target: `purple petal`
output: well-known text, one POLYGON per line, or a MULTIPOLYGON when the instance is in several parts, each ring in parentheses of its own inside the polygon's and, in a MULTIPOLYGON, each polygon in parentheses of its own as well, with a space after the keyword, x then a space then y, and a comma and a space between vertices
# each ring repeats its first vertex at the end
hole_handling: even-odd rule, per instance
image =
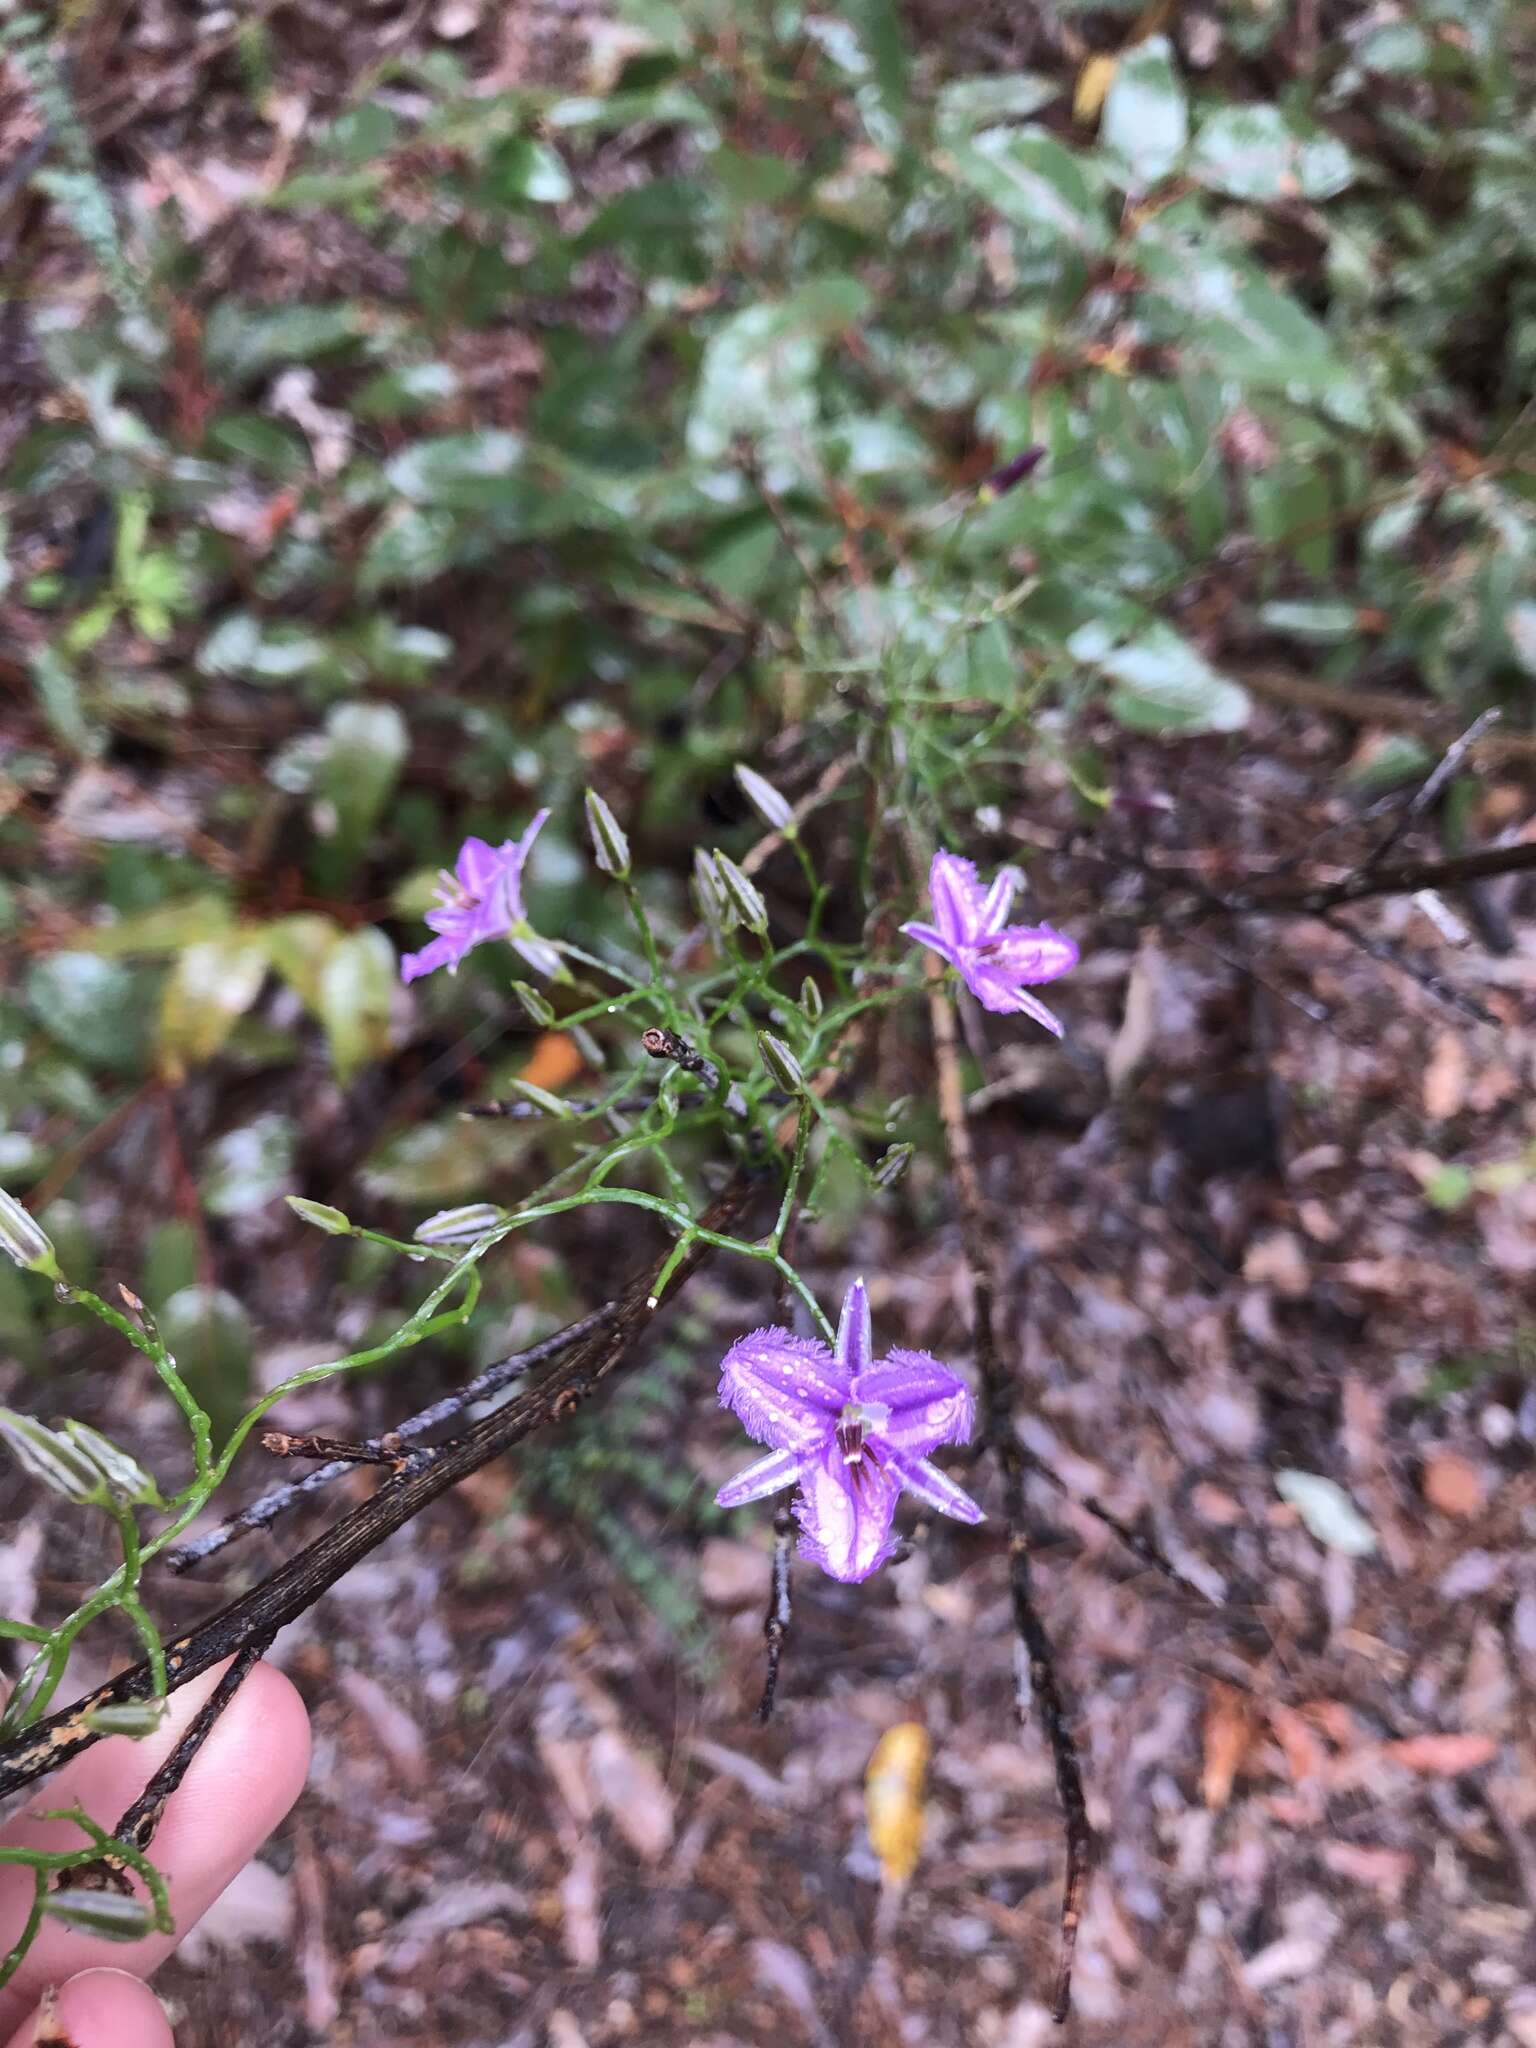
POLYGON ((804 1453, 832 1440, 837 1415, 848 1398, 848 1380, 825 1345, 777 1328, 763 1328, 735 1342, 721 1362, 720 1402, 735 1412, 749 1435, 779 1450, 804 1453))
POLYGON ((959 948, 951 943, 933 926, 914 921, 902 925, 899 929, 901 933, 936 951, 952 966, 959 967, 959 948))
POLYGON ((717 1492, 716 1503, 720 1508, 734 1508, 768 1496, 797 1481, 801 1475, 805 1454, 776 1449, 746 1468, 717 1492))
POLYGON ((859 1375, 852 1392, 856 1401, 878 1403, 889 1409, 889 1419, 871 1433, 881 1445, 888 1445, 904 1457, 923 1457, 941 1444, 968 1442, 974 1426, 974 1400, 965 1382, 948 1367, 925 1352, 896 1349, 877 1365, 859 1375))
POLYGON ((1016 983, 1036 984, 1054 979, 1074 968, 1079 962, 1079 949, 1072 940, 1048 926, 1035 927, 1015 926, 1000 931, 986 942, 984 956, 988 963, 1002 967, 1016 983))
POLYGON ((403 956, 400 965, 402 982, 407 983, 445 967, 455 967, 468 949, 455 936, 447 935, 435 939, 419 952, 403 956))
POLYGON ((1018 870, 1006 865, 1000 871, 987 891, 981 907, 979 922, 982 935, 990 937, 1003 932, 1013 897, 1023 879, 1018 870))
POLYGON ((505 866, 509 848, 495 849, 479 837, 469 837, 462 845, 455 866, 455 874, 462 888, 477 899, 484 899, 492 892, 505 866))
POLYGON ((552 813, 546 806, 538 811, 516 844, 507 848, 508 858, 506 887, 510 922, 522 921, 526 918, 521 891, 521 877, 536 838, 552 813))
POLYGON ((973 863, 941 849, 934 855, 930 871, 930 896, 937 926, 948 942, 957 946, 973 942, 977 936, 976 919, 980 893, 973 863))
POLYGON ((985 1009, 997 1013, 1028 1014, 1059 1038, 1064 1034, 1060 1020, 1048 1008, 1017 985, 1009 973, 973 951, 968 951, 961 959, 960 970, 968 988, 985 1009))
POLYGON ((890 1558, 897 1545, 889 1533, 903 1478, 894 1467, 878 1464, 866 1454, 856 1465, 846 1464, 834 1442, 802 1474, 802 1491, 793 1505, 802 1527, 800 1553, 817 1563, 834 1578, 846 1582, 862 1582, 890 1558))
POLYGON ((870 1312, 865 1284, 861 1278, 855 1280, 848 1289, 842 1307, 836 1341, 836 1361, 848 1387, 855 1387, 859 1375, 867 1370, 872 1360, 872 1336, 870 1312))
POLYGON ((985 1520, 983 1511, 972 1498, 939 1468, 924 1458, 900 1461, 899 1468, 904 1487, 927 1506, 955 1519, 972 1524, 985 1520))

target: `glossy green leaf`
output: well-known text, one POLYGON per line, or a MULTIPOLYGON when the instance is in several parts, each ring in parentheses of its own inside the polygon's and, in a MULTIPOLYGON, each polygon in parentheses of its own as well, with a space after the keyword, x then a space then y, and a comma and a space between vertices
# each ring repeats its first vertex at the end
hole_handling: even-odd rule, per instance
POLYGON ((236 1022, 255 1002, 270 962, 264 937, 249 927, 219 938, 190 945, 176 958, 162 995, 158 1042, 162 1067, 174 1078, 189 1066, 208 1060, 224 1046, 236 1022))
POLYGON ((1346 145, 1321 131, 1298 132, 1278 107, 1261 102, 1216 108, 1201 124, 1187 166, 1189 174, 1200 182, 1235 198, 1260 201, 1303 198, 1317 202, 1333 197, 1354 181, 1354 166, 1346 145))
POLYGON ((328 953, 320 969, 317 1010, 327 1033, 333 1065, 341 1081, 348 1083, 369 1060, 383 1057, 391 1048, 391 1011, 399 977, 394 949, 385 935, 375 928, 363 928, 342 936, 328 953))
POLYGON ((1246 725, 1251 707, 1247 693, 1236 683, 1218 673, 1193 646, 1168 625, 1155 620, 1130 641, 1097 652, 1093 633, 1078 634, 1070 644, 1079 658, 1091 661, 1114 685, 1109 698, 1110 709, 1121 723, 1139 732, 1189 734, 1236 731, 1246 725))
POLYGON ((1189 130, 1186 96, 1168 40, 1154 35, 1126 50, 1119 59, 1103 107, 1100 129, 1101 146, 1112 163, 1123 167, 1128 188, 1136 192, 1145 192, 1171 172, 1184 152, 1189 130))

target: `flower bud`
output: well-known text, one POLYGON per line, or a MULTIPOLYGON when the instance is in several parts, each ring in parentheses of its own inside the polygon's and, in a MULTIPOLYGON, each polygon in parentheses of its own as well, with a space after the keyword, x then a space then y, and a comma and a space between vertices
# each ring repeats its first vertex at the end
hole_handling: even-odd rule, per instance
POLYGON ((109 1492, 125 1504, 158 1507, 164 1504, 157 1483, 130 1455, 101 1433, 78 1421, 70 1420, 63 1425, 63 1434, 90 1462, 105 1481, 109 1492))
POLYGON ((757 1044, 764 1065, 778 1087, 791 1094, 803 1094, 805 1085, 802 1071, 794 1055, 783 1041, 771 1034, 765 1032, 758 1035, 757 1044))
POLYGON ((75 1931, 109 1940, 128 1942, 139 1941, 155 1930, 155 1916, 149 1904, 139 1898, 114 1891, 77 1887, 50 1892, 43 1901, 44 1913, 75 1931))
POLYGON ((737 920, 759 935, 766 935, 768 928, 768 913, 764 898, 745 874, 727 855, 717 849, 713 857, 721 889, 737 920))
POLYGON ((546 1029, 556 1023, 556 1012, 542 993, 526 982, 517 981, 512 984, 512 992, 527 1015, 536 1026, 546 1029))
POLYGON ((426 1245, 440 1246, 474 1241, 506 1220, 507 1212, 498 1206, 487 1203, 476 1203, 438 1211, 418 1225, 413 1233, 415 1240, 426 1245))
POLYGON ((808 976, 803 980, 800 995, 800 1006, 807 1019, 814 1024, 820 1020, 824 1011, 824 1000, 819 986, 812 977, 808 976))
POLYGON ((890 1146, 873 1167, 873 1179, 880 1188, 893 1187, 905 1176, 915 1152, 915 1147, 909 1141, 890 1146))
POLYGON ((629 876, 631 861, 627 838, 606 802, 592 789, 585 792, 585 807, 596 863, 603 872, 621 879, 629 876))
POLYGON ((168 1701, 162 1697, 109 1703, 89 1711, 81 1718, 87 1729, 104 1736, 124 1736, 137 1740, 155 1732, 162 1723, 168 1710, 168 1701))
POLYGON ((571 1106, 560 1097, 534 1084, 521 1079, 513 1079, 509 1085, 514 1093, 540 1110, 546 1115, 557 1120, 569 1120, 573 1114, 571 1106))
POLYGON ((328 1234, 349 1235, 354 1233, 355 1227, 345 1214, 333 1206, 289 1194, 284 1199, 297 1217, 328 1234))
POLYGON ((742 791, 764 822, 788 838, 795 838, 797 830, 791 806, 779 791, 762 776, 743 764, 738 764, 733 771, 742 791))
POLYGON ((725 898, 718 870, 711 856, 702 849, 696 849, 694 856, 694 897, 701 915, 713 930, 721 932, 731 930, 737 921, 725 898))
POLYGON ((56 1493, 76 1503, 105 1504, 108 1488, 101 1472, 81 1449, 35 1420, 7 1408, 0 1408, 0 1436, 28 1474, 56 1493))
POLYGON ((57 1280, 60 1275, 53 1244, 25 1207, 6 1191, 0 1188, 0 1249, 21 1268, 57 1280))

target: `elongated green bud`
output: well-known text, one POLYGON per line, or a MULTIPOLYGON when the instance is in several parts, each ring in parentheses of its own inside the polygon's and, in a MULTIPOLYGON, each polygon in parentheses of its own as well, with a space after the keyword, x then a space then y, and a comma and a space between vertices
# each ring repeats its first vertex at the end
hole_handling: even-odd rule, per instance
POLYGON ((588 789, 585 794, 585 807, 596 863, 602 871, 620 879, 627 877, 630 871, 630 851, 627 838, 608 805, 594 790, 588 789))
POLYGON ((805 1016, 814 1024, 820 1020, 824 1011, 824 1000, 819 986, 812 977, 808 976, 803 980, 800 995, 800 1006, 805 1016))
POLYGON ((69 1420, 63 1426, 63 1433, 98 1471, 112 1494, 124 1504, 159 1507, 164 1504, 156 1481, 126 1452, 98 1431, 79 1421, 69 1420))
POLYGON ((53 1244, 23 1204, 0 1188, 0 1249, 24 1270, 35 1272, 55 1280, 61 1278, 53 1244))
POLYGON ((476 1203, 437 1212, 418 1225, 413 1233, 414 1239, 424 1244, 438 1246, 474 1241, 506 1220, 507 1212, 498 1206, 486 1203, 476 1203))
POLYGON ((354 1233, 356 1227, 343 1212, 333 1206, 293 1195, 289 1195, 284 1198, 291 1209, 300 1219, 328 1234, 349 1235, 354 1233))
POLYGON ((757 1041, 760 1055, 766 1068, 778 1087, 793 1095, 803 1094, 805 1085, 802 1071, 793 1053, 783 1041, 771 1034, 759 1033, 757 1041))
POLYGON ((160 1727, 168 1710, 168 1701, 162 1697, 109 1703, 86 1713, 82 1718, 85 1728, 104 1736, 125 1736, 137 1741, 153 1733, 160 1727))
POLYGON ((546 1115, 556 1120, 569 1120, 574 1113, 569 1104, 556 1095, 534 1084, 521 1079, 513 1079, 509 1085, 514 1093, 539 1109, 546 1115))
POLYGON ((105 1505, 108 1491, 106 1480, 91 1459, 71 1442, 30 1417, 7 1408, 0 1408, 0 1436, 25 1470, 49 1489, 75 1503, 105 1505))
POLYGON ((533 1023, 542 1029, 547 1029, 557 1021, 555 1010, 542 993, 526 982, 518 980, 512 984, 512 992, 525 1012, 533 1023))
POLYGON ((756 933, 766 935, 768 928, 768 913, 764 898, 745 874, 727 855, 717 849, 713 857, 722 892, 740 922, 756 933))
POLYGON ((875 1164, 873 1175, 876 1184, 883 1188, 893 1187, 906 1175, 916 1148, 909 1142, 901 1142, 890 1147, 875 1164))
POLYGON ((126 1943, 141 1940, 156 1929, 152 1907, 138 1898, 109 1890, 70 1888, 49 1893, 44 1899, 44 1913, 77 1932, 126 1943))
POLYGON ((738 764, 733 771, 742 791, 764 822, 790 839, 796 836, 796 828, 792 807, 780 792, 760 774, 743 764, 738 764))
POLYGON ((718 870, 711 856, 702 849, 696 849, 694 856, 694 894, 700 913, 711 928, 718 933, 731 930, 738 921, 726 900, 718 870))

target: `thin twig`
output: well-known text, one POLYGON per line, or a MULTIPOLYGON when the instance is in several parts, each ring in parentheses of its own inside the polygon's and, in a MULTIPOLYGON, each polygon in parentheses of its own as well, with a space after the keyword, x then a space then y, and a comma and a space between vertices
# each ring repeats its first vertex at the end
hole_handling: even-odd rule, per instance
POLYGON ((1027 1725, 1032 1707, 1037 1710, 1050 1749, 1065 1827, 1067 1858, 1062 1901, 1059 1962, 1052 2004, 1053 2019, 1062 2024, 1069 2013, 1076 1941, 1094 1848, 1076 1746, 1058 1678, 1051 1643, 1034 1599, 1024 1497, 1025 1460, 1013 1421, 1010 1388, 998 1354, 995 1330, 991 1218, 982 1191, 967 1122, 954 1007, 941 984, 943 967, 935 960, 929 997, 940 1106, 972 1284, 974 1345, 984 1404, 984 1440, 1002 1471, 1010 1592, 1019 1646, 1016 1704, 1021 1727, 1027 1725))
POLYGON ((1375 847, 1366 856, 1362 867, 1368 871, 1381 865, 1412 824, 1431 809, 1484 733, 1500 720, 1501 713, 1496 706, 1484 711, 1448 748, 1440 761, 1407 803, 1403 804, 1375 847))
POLYGON ((795 1524, 791 1506, 785 1501, 776 1511, 774 1522, 775 1541, 770 1592, 764 1624, 766 1652, 766 1670, 764 1686, 756 1715, 759 1725, 766 1725, 774 1710, 782 1657, 792 1619, 791 1574, 791 1551, 795 1524))

